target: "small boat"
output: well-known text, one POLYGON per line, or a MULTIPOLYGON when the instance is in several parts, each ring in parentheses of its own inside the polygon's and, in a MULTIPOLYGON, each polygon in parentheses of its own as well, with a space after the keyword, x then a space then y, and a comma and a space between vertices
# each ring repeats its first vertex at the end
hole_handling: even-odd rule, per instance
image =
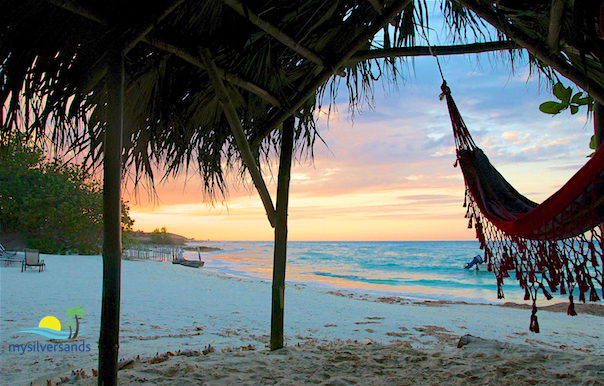
POLYGON ((203 266, 204 265, 204 261, 198 261, 182 259, 175 259, 171 262, 174 264, 179 264, 184 266, 198 268, 203 266))
POLYGON ((202 262, 200 255, 198 261, 192 260, 188 260, 184 259, 182 250, 178 253, 178 257, 174 257, 172 263, 174 264, 178 264, 190 267, 199 268, 197 267, 202 267, 204 264, 203 260, 202 262))
POLYGON ((479 264, 481 264, 484 262, 482 257, 480 255, 476 255, 471 261, 464 266, 464 269, 469 269, 473 266, 476 265, 476 270, 480 269, 479 268, 479 264))

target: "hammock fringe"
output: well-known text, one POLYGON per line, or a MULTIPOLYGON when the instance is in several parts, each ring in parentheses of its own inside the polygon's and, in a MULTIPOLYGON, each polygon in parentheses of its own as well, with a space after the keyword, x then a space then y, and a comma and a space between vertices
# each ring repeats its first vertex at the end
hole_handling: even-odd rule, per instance
POLYGON ((533 300, 531 319, 529 330, 538 333, 539 327, 537 316, 537 295, 540 291, 547 300, 551 300, 554 292, 569 296, 568 315, 576 315, 573 293, 577 293, 580 302, 586 302, 586 295, 589 294, 589 301, 599 301, 598 287, 604 299, 603 258, 604 241, 602 224, 604 220, 604 150, 600 149, 588 163, 559 191, 539 206, 518 193, 490 163, 482 151, 475 144, 451 96, 450 90, 444 81, 441 88, 446 99, 454 134, 457 151, 457 159, 455 165, 459 164, 463 174, 466 187, 464 202, 469 228, 474 228, 489 272, 493 272, 496 278, 498 299, 504 298, 503 283, 512 271, 519 285, 525 292, 524 300, 533 300))

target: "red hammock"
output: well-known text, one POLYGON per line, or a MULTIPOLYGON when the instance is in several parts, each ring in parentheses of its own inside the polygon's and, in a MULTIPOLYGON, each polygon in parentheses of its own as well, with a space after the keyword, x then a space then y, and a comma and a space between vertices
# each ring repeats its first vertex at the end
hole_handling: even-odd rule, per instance
POLYGON ((574 316, 573 290, 577 288, 580 301, 585 302, 588 290, 590 302, 600 300, 596 286, 597 284, 604 298, 603 270, 603 251, 602 224, 604 220, 604 150, 600 149, 561 189, 540 205, 531 201, 516 191, 492 165, 484 153, 475 144, 451 96, 450 90, 444 81, 441 88, 446 98, 456 143, 458 161, 465 179, 467 214, 470 228, 474 225, 481 249, 484 249, 488 270, 494 272, 497 280, 498 298, 503 298, 503 279, 509 277, 512 270, 525 292, 525 300, 533 299, 530 331, 539 332, 536 314, 537 293, 541 291, 548 300, 552 297, 546 288, 564 295, 568 293, 570 302, 567 313, 574 316))

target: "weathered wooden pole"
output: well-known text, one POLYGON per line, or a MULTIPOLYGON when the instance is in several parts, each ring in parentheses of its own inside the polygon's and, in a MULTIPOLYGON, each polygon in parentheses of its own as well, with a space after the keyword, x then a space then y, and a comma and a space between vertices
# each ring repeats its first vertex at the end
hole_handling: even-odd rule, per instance
POLYGON ((282 132, 282 139, 277 194, 277 209, 274 209, 271 197, 260 172, 256 164, 236 110, 223 83, 216 66, 211 57, 209 50, 205 49, 201 51, 201 61, 208 74, 217 95, 222 104, 224 112, 234 135, 238 148, 241 153, 243 161, 248 169, 265 207, 269 221, 275 229, 275 239, 273 277, 272 309, 271 318, 271 341, 270 346, 272 350, 283 347, 283 329, 285 274, 287 238, 287 214, 291 163, 293 155, 294 127, 295 117, 291 116, 284 122, 282 132))
POLYGON ((271 328, 270 349, 275 350, 283 347, 284 339, 284 306, 286 263, 287 241, 288 228, 287 223, 289 191, 294 138, 294 130, 295 118, 292 116, 285 120, 282 127, 280 161, 279 168, 277 194, 276 217, 276 224, 274 232, 274 257, 272 291, 271 328))
POLYGON ((595 144, 595 148, 598 149, 600 145, 604 142, 604 105, 596 101, 594 103, 594 124, 595 144))
POLYGON ((122 44, 116 44, 107 54, 106 92, 107 96, 105 142, 104 140, 103 225, 103 280, 102 303, 99 345, 99 385, 117 385, 119 334, 121 259, 121 183, 122 161, 123 108, 124 98, 124 53, 122 44))

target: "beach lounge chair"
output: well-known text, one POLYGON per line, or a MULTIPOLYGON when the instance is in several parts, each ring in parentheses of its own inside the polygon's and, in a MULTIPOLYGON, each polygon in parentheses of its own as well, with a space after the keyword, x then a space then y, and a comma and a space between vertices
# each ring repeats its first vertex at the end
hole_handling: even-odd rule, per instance
POLYGON ((15 251, 15 255, 10 255, 0 256, 0 261, 4 261, 6 266, 8 266, 14 262, 21 263, 24 261, 23 257, 17 256, 15 251))
POLYGON ((5 247, 0 243, 0 256, 3 257, 13 256, 17 254, 16 253, 15 251, 7 251, 5 247))
POLYGON ((6 266, 10 265, 13 262, 20 262, 23 260, 15 255, 18 253, 15 251, 8 251, 0 242, 0 261, 4 261, 6 266))
POLYGON ((25 249, 25 258, 22 264, 22 272, 26 271, 28 266, 33 267, 38 267, 40 272, 45 269, 45 265, 44 260, 40 260, 39 255, 39 250, 33 249, 25 249))

